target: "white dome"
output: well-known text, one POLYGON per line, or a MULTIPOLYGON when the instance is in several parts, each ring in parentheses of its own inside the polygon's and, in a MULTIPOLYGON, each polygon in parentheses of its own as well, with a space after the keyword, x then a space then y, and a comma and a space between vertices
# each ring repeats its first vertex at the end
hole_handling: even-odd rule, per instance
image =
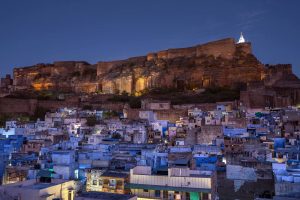
POLYGON ((241 43, 245 43, 246 42, 244 38, 242 33, 241 33, 238 43, 238 44, 241 43))

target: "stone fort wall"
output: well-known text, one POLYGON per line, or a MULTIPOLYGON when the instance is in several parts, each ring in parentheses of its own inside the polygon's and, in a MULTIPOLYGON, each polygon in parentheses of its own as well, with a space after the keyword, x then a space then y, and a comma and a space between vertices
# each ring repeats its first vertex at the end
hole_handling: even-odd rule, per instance
POLYGON ((0 114, 9 114, 16 113, 14 114, 23 113, 34 114, 35 111, 37 107, 38 101, 34 99, 23 99, 5 98, 0 98, 0 114))
POLYGON ((79 102, 78 99, 69 99, 65 101, 51 100, 47 100, 27 99, 7 98, 0 98, 0 114, 25 114, 33 115, 37 109, 42 108, 48 110, 53 110, 61 108, 66 107, 78 106, 79 102))
POLYGON ((100 92, 108 94, 120 93, 124 91, 131 94, 138 94, 146 89, 163 87, 176 88, 205 88, 213 86, 233 86, 241 83, 244 84, 255 81, 261 81, 265 78, 270 83, 269 79, 275 80, 276 76, 280 77, 285 73, 292 73, 292 69, 291 65, 263 66, 252 53, 251 43, 245 43, 237 44, 233 38, 228 38, 211 42, 186 48, 181 48, 171 49, 150 53, 145 56, 134 57, 123 60, 98 62, 95 66, 83 61, 73 61, 55 62, 52 64, 38 64, 30 67, 14 68, 14 84, 16 89, 51 90, 56 90, 79 93, 87 93, 100 92), (83 76, 84 72, 92 68, 92 73, 88 76, 83 76))

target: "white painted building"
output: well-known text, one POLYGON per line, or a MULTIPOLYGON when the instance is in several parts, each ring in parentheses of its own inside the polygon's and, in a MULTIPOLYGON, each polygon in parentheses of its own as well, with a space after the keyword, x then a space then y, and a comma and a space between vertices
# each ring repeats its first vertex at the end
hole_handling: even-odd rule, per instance
POLYGON ((203 199, 212 199, 213 193, 214 184, 213 177, 213 172, 208 171, 191 170, 187 168, 168 168, 168 175, 157 175, 152 173, 151 167, 145 166, 138 166, 130 170, 130 182, 129 187, 132 193, 140 198, 147 199, 187 199, 192 197, 197 197, 203 199))

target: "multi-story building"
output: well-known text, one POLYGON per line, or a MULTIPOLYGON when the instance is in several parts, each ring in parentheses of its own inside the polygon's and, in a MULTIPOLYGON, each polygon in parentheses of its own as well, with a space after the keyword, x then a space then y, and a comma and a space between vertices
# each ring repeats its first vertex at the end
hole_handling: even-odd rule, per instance
POLYGON ((124 194, 128 194, 129 190, 125 188, 125 184, 129 182, 129 174, 125 173, 111 171, 107 171, 100 169, 93 169, 88 172, 87 177, 86 191, 104 192, 113 193, 124 194))
POLYGON ((75 181, 71 180, 70 181, 59 179, 45 179, 41 178, 38 181, 34 179, 6 185, 0 186, 0 200, 14 200, 19 199, 42 200, 59 199, 70 200, 74 200, 75 192, 77 186, 75 181))
POLYGON ((7 184, 14 183, 22 181, 25 181, 27 177, 29 168, 27 165, 26 167, 20 166, 7 166, 5 170, 5 173, 3 179, 3 184, 7 184))
POLYGON ((137 200, 137 197, 133 195, 127 194, 117 194, 113 193, 99 192, 84 192, 86 193, 82 193, 75 197, 75 200, 137 200))
POLYGON ((78 173, 77 164, 75 161, 75 151, 55 151, 51 153, 53 154, 52 155, 53 169, 58 176, 62 179, 71 179, 78 178, 78 173))
POLYGON ((138 166, 130 170, 130 182, 127 187, 131 189, 132 194, 136 195, 142 199, 172 199, 176 200, 193 199, 214 199, 215 189, 214 173, 207 171, 192 170, 187 168, 169 168, 166 174, 153 174, 151 167, 145 166, 138 166))

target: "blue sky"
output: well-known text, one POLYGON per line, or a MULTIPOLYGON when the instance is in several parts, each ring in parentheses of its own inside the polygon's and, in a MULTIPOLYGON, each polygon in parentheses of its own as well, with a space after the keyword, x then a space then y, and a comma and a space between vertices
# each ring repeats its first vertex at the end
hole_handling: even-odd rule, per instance
POLYGON ((39 63, 48 63, 61 60, 83 60, 93 63, 105 60, 121 59, 133 56, 143 55, 149 52, 172 48, 191 46, 227 37, 233 37, 238 39, 240 32, 244 33, 245 38, 252 43, 254 53, 261 62, 273 64, 282 63, 291 63, 296 74, 300 77, 300 56, 299 52, 300 42, 300 1, 296 0, 205 0, 106 0, 0 0, 0 75, 11 73, 13 68, 17 66, 27 66, 39 63))

